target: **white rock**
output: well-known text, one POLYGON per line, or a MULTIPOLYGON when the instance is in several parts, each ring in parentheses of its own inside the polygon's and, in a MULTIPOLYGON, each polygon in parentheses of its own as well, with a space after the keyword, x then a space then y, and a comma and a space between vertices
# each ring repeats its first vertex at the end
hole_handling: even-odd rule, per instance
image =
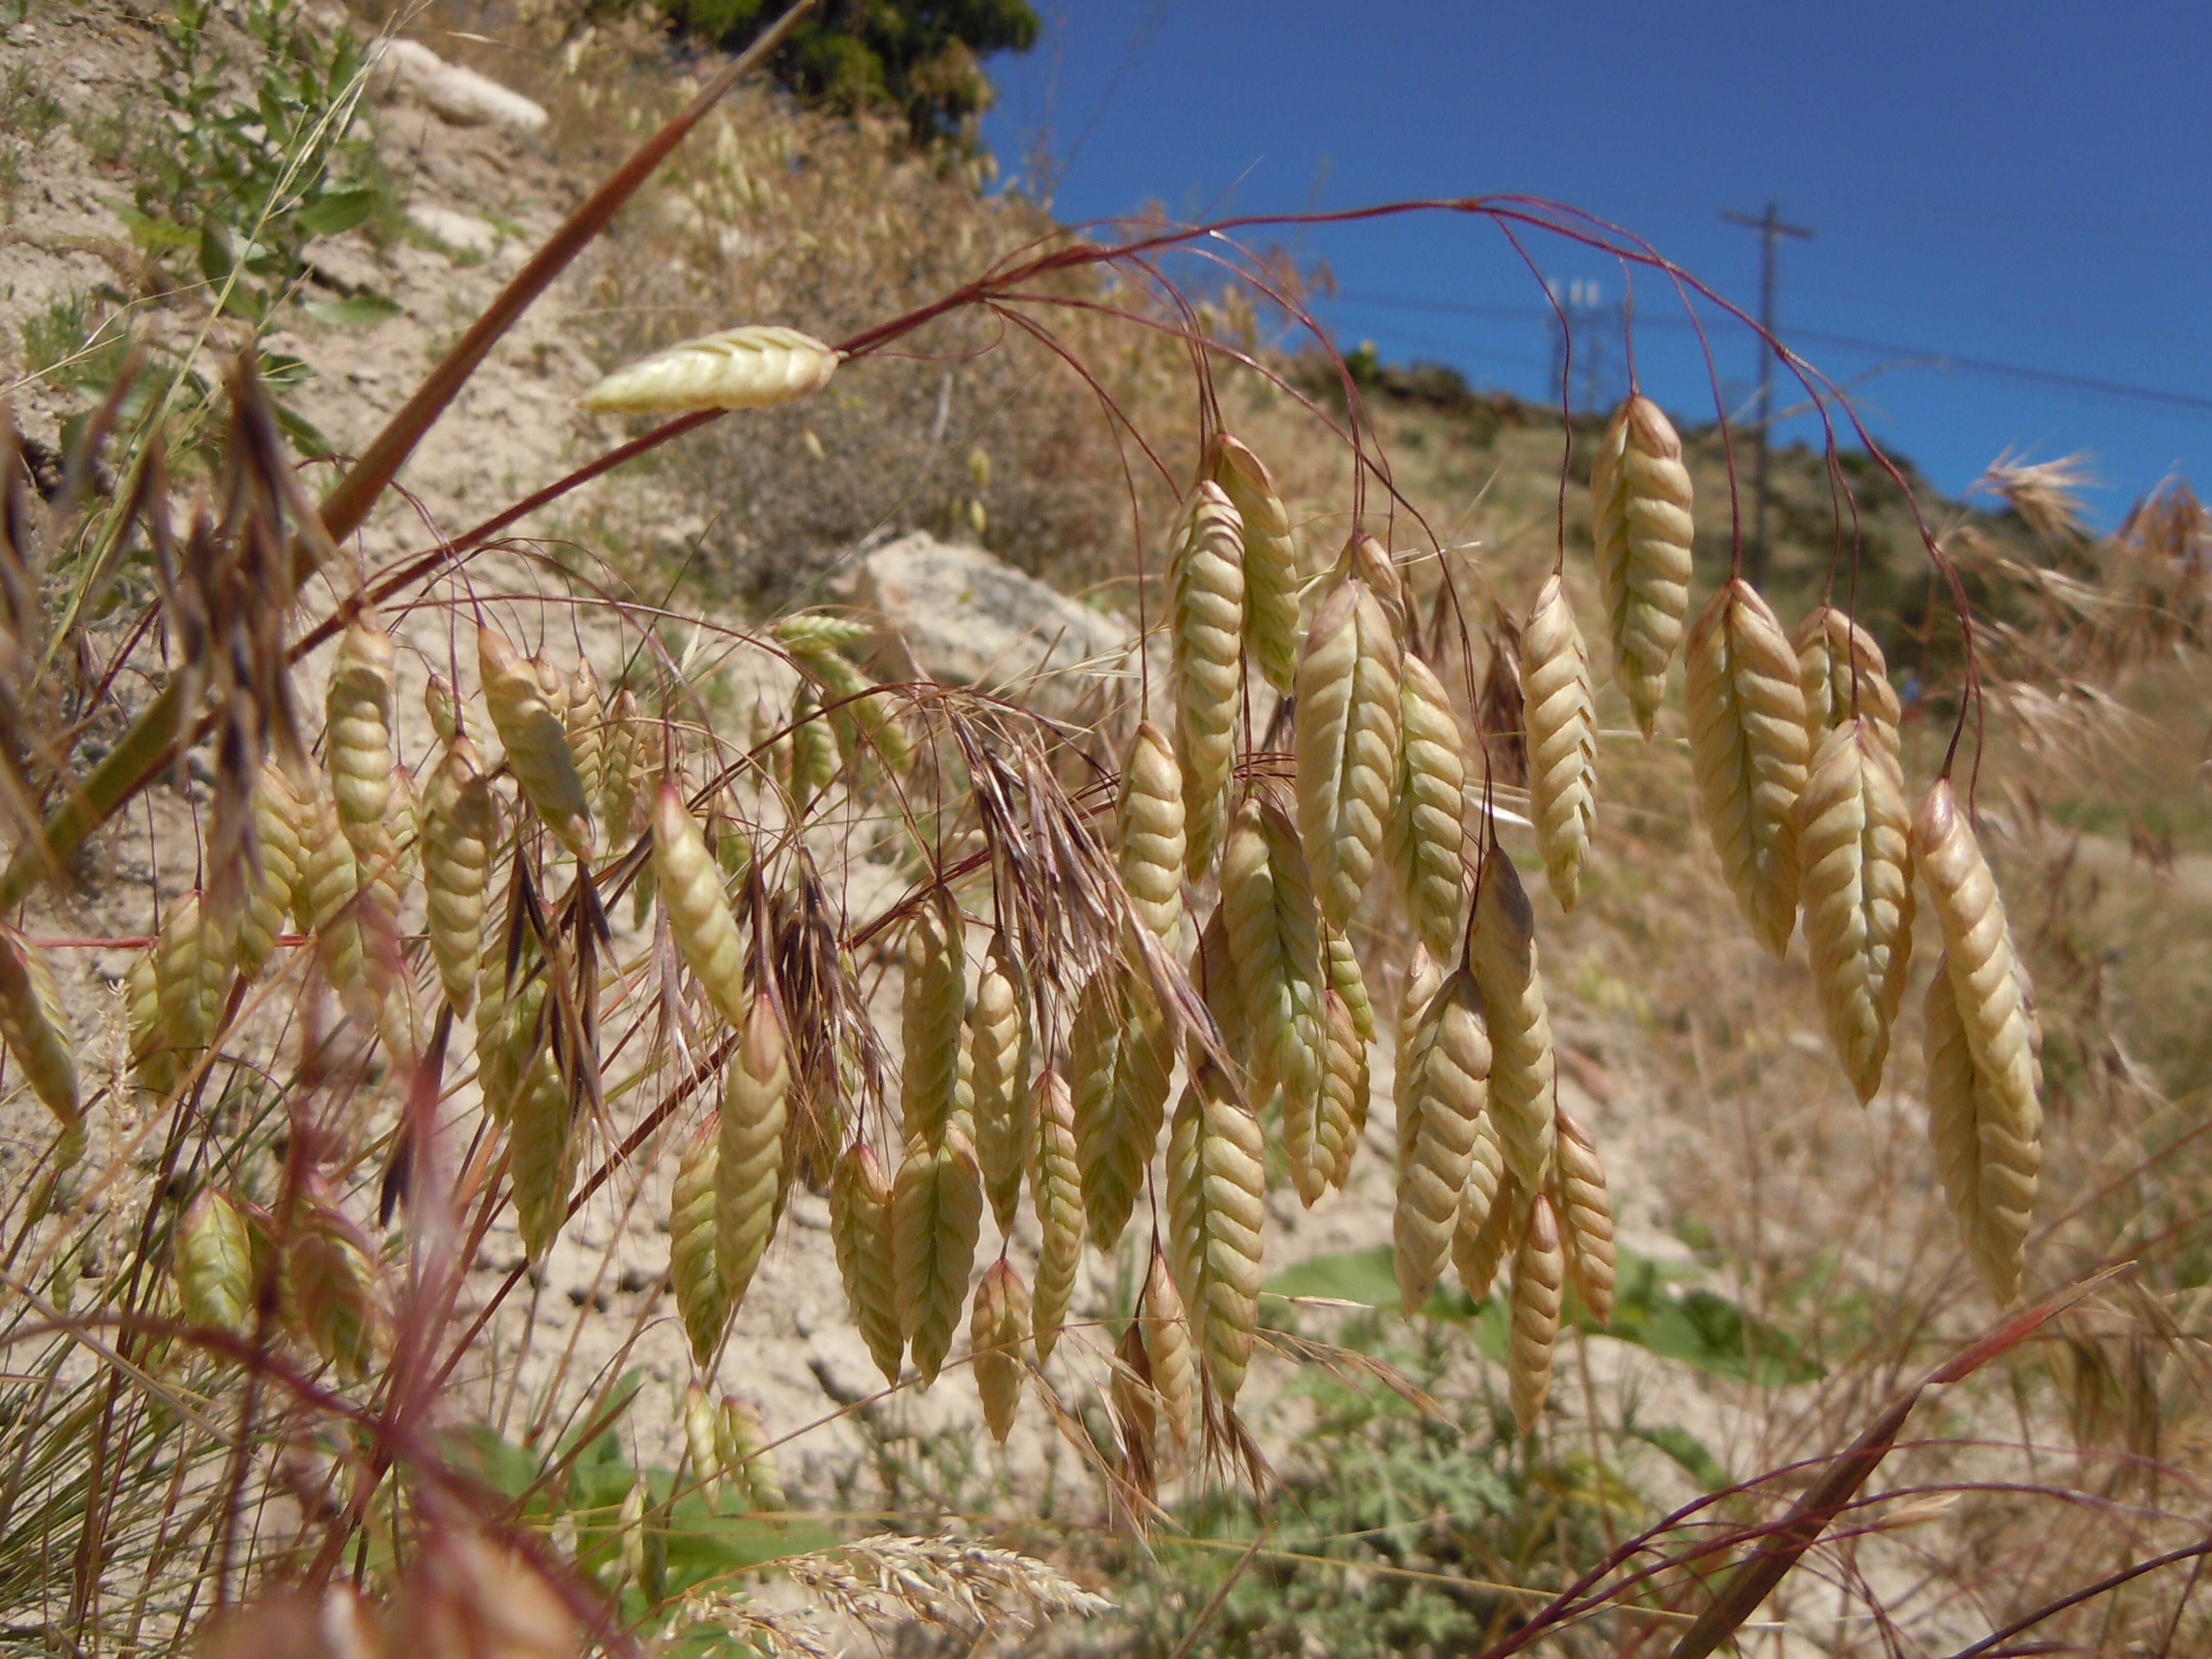
POLYGON ((370 87, 380 97, 411 96, 447 124, 464 127, 497 124, 532 134, 546 127, 549 118, 544 107, 479 73, 447 63, 418 42, 388 37, 373 43, 370 48, 370 87))
POLYGON ((459 210, 432 204, 410 203, 405 209, 408 217, 451 249, 488 254, 495 247, 501 233, 487 221, 459 210))

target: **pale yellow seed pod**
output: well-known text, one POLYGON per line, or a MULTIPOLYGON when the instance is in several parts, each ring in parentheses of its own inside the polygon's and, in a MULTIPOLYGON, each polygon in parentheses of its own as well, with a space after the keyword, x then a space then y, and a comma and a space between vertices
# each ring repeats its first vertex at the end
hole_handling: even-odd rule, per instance
POLYGON ((1200 1055, 1174 1116, 1166 1164, 1170 1260, 1208 1375, 1223 1401, 1233 1403, 1246 1376, 1255 1336, 1261 1283, 1265 1181, 1261 1132, 1256 1116, 1232 1096, 1226 1079, 1212 1062, 1200 1055))
POLYGON ((589 802, 571 750, 565 721, 535 666, 489 629, 477 630, 479 675, 486 707, 505 749, 507 763, 533 811, 558 841, 580 860, 592 856, 593 832, 589 802))
POLYGON ((1083 1206, 1092 1242, 1103 1251, 1111 1251, 1124 1231, 1159 1136, 1174 1060, 1172 1036, 1146 976, 1111 962, 1096 974, 1079 999, 1069 1044, 1069 1083, 1077 1143, 1083 1206))
POLYGON ((335 1364, 346 1378, 358 1382, 373 1372, 378 1355, 388 1340, 388 1322, 379 1296, 373 1247, 359 1228, 328 1200, 315 1196, 298 1206, 284 1256, 285 1299, 302 1333, 324 1360, 335 1364))
POLYGON ((1171 651, 1187 871, 1194 880, 1202 879, 1221 841, 1226 817, 1225 794, 1231 776, 1245 605, 1240 520, 1220 486, 1209 481, 1199 484, 1187 501, 1176 528, 1169 570, 1171 651))
POLYGON ((1222 859, 1220 913, 1224 920, 1229 952, 1252 1042, 1256 1087, 1284 1090, 1285 1139, 1294 1182, 1304 1201, 1310 1206, 1326 1186, 1328 1166, 1315 1158, 1315 1120, 1324 1058, 1322 998, 1327 984, 1318 916, 1302 848, 1289 819, 1272 803, 1248 796, 1235 816, 1222 859))
POLYGON ((1291 690, 1298 638, 1298 571, 1289 515, 1263 463, 1242 441, 1224 433, 1214 439, 1210 472, 1239 515, 1245 595, 1244 637, 1254 663, 1267 683, 1280 693, 1291 690))
POLYGON ((687 1384, 682 1421, 690 1476, 697 1485, 710 1513, 720 1514, 724 1472, 718 1437, 720 1414, 711 1397, 698 1382, 687 1384))
POLYGON ((1692 567, 1692 489, 1678 436, 1662 412, 1649 399, 1638 395, 1624 404, 1607 428, 1592 472, 1596 565, 1611 629, 1615 677, 1644 736, 1650 737, 1669 665, 1682 641, 1692 567))
POLYGON ((1534 1432, 1548 1395, 1562 1305, 1565 1265, 1558 1221, 1549 1199, 1539 1192, 1533 1200, 1514 1260, 1514 1273, 1509 1310, 1508 1377, 1510 1401, 1518 1427, 1523 1434, 1534 1432))
POLYGON ((726 1073, 720 1120, 716 1224, 717 1267, 732 1310, 739 1308, 778 1218, 790 1080, 785 1040, 773 1001, 764 993, 753 997, 737 1052, 726 1073))
POLYGON ((1592 1139, 1575 1120, 1563 1110, 1558 1115, 1557 1159, 1551 1197, 1562 1241, 1565 1274, 1593 1318, 1601 1325, 1610 1322, 1617 1273, 1614 1227, 1603 1165, 1592 1139))
POLYGON ((1139 1304, 1138 1321, 1153 1389, 1177 1449, 1187 1455, 1200 1431, 1200 1399, 1195 1353, 1188 1317, 1164 1253, 1155 1246, 1139 1304))
POLYGON ((404 767, 393 768, 386 819, 385 849, 373 866, 363 865, 363 873, 381 890, 385 908, 395 917, 404 904, 419 861, 419 812, 411 776, 404 767))
POLYGON ((580 660, 568 685, 563 721, 574 761, 587 803, 598 802, 603 787, 607 720, 601 703, 599 683, 588 660, 580 660))
POLYGON ((1414 1045, 1426 1007, 1443 982, 1443 975, 1434 960, 1417 940, 1411 953, 1401 981, 1394 1029, 1394 1104, 1401 1132, 1410 1119, 1404 1103, 1416 1069, 1414 1045))
POLYGON ((757 1408, 736 1396, 725 1395, 717 1425, 717 1443, 726 1475, 743 1494, 749 1510, 762 1514, 782 1514, 787 1508, 787 1501, 769 1436, 757 1408))
POLYGON ((340 829, 365 866, 389 855, 391 838, 387 819, 394 763, 391 732, 394 690, 393 648, 390 637, 357 614, 343 632, 326 692, 327 759, 340 829))
POLYGON ((580 1127, 570 1096, 549 1050, 541 1046, 524 1069, 510 1109, 508 1168, 518 1230, 527 1257, 533 1265, 544 1261, 563 1225, 580 1147, 580 1127))
POLYGON ((179 1219, 174 1241, 174 1271, 181 1315, 187 1323, 216 1328, 238 1336, 251 1336, 256 1322, 257 1272, 252 1238, 246 1218, 223 1193, 204 1187, 179 1219))
POLYGON ((819 613, 801 613, 781 619, 771 631, 818 683, 840 756, 849 760, 867 751, 892 775, 903 775, 912 762, 912 744, 888 694, 871 691, 876 684, 843 650, 867 636, 866 624, 819 613))
POLYGON ((988 1195, 1001 1236, 1012 1233, 1024 1170, 1033 1137, 1026 1118, 1030 1104, 1027 1076, 1029 1039, 1015 959, 1004 933, 996 933, 988 947, 969 1017, 978 1156, 988 1195))
POLYGON ((744 983, 744 949, 724 885, 722 871, 705 843, 703 834, 675 787, 664 784, 656 800, 653 819, 653 869, 672 934, 684 960, 717 1010, 732 1025, 743 1026, 750 1008, 744 983))
POLYGON ((1902 706, 1889 679, 1885 656, 1875 637, 1842 611, 1824 604, 1808 614, 1792 638, 1806 708, 1809 746, 1817 751, 1828 731, 1856 717, 1869 723, 1888 757, 1901 766, 1899 730, 1902 706))
POLYGON ((1345 927, 1357 906, 1381 847, 1398 774, 1401 738, 1401 649, 1384 608, 1364 582, 1355 578, 1342 581, 1322 605, 1307 635, 1297 667, 1295 753, 1298 823, 1322 914, 1332 927, 1345 927))
POLYGON ((1808 755, 1804 706, 1796 657, 1771 611, 1750 585, 1737 578, 1720 588, 1692 628, 1687 651, 1686 688, 1692 764, 1709 830, 1725 876, 1760 945, 1778 958, 1785 952, 1795 921, 1799 884, 1796 803, 1805 785, 1808 755))
POLYGON ((1574 908, 1595 817, 1595 733, 1594 694, 1587 652, 1559 574, 1547 577, 1521 630, 1520 666, 1528 762, 1532 817, 1552 890, 1565 910, 1574 908))
POLYGON ((1225 1052, 1247 1070, 1251 1063, 1252 1035, 1248 1026, 1246 1008, 1231 956, 1224 908, 1218 902, 1200 933, 1188 969, 1190 981, 1200 990, 1221 1038, 1225 1052))
POLYGON ((910 1145, 894 1185, 891 1208, 892 1252, 900 1328, 926 1388, 933 1382, 945 1358, 967 1291, 980 1229, 982 1200, 980 1173, 963 1120, 956 1114, 948 1117, 935 1147, 910 1145))
POLYGON ((82 1120, 78 1079, 69 1024, 52 974, 43 957, 15 931, 0 927, 0 1037, 32 1089, 65 1130, 76 1127, 82 1120))
POLYGON ((1398 1139, 1401 1155, 1393 1225, 1394 1263, 1405 1312, 1415 1313, 1426 1301, 1448 1259, 1483 1115, 1491 1097, 1492 1045, 1486 1028, 1483 998, 1474 975, 1463 967, 1446 979, 1425 1007, 1411 1042, 1412 1073, 1405 1088, 1398 1139))
POLYGON ((250 884, 239 924, 235 954, 239 968, 250 978, 257 978, 274 952, 296 890, 303 878, 306 858, 303 838, 308 829, 304 807, 289 777, 275 761, 265 761, 257 775, 252 801, 260 863, 258 878, 250 884))
POLYGON ((831 1231, 835 1253, 854 1323, 887 1382, 897 1382, 904 1343, 898 1311, 898 1289, 893 1264, 892 1188, 870 1148, 857 1141, 839 1156, 830 1182, 831 1231))
POLYGON ((1466 775, 1460 725, 1443 687, 1426 662, 1409 653, 1402 658, 1401 678, 1401 743, 1395 783, 1385 830, 1385 852, 1410 921, 1432 954, 1449 956, 1462 932, 1465 877, 1462 821, 1466 775))
POLYGON ((1138 724, 1124 760, 1116 809, 1116 866, 1138 916, 1162 940, 1171 940, 1183 914, 1182 886, 1186 852, 1182 775, 1166 734, 1150 720, 1138 724))
POLYGON ((647 734, 635 693, 625 686, 611 700, 606 717, 606 736, 600 771, 599 802, 611 842, 620 847, 629 844, 637 833, 639 805, 643 795, 647 768, 647 734))
POLYGON ((795 804, 801 808, 830 787, 840 769, 837 745, 829 721, 811 686, 803 681, 794 696, 791 734, 791 792, 795 804))
POLYGON ((1325 1057, 1316 1125, 1316 1159, 1325 1171, 1328 1183, 1340 1191, 1345 1187, 1366 1120, 1370 1084, 1366 1045, 1358 1036, 1352 1013, 1344 1000, 1333 988, 1325 993, 1322 1022, 1325 1037, 1325 1057))
POLYGON ((1028 1293, 1008 1262, 1002 1257, 987 1271, 976 1290, 971 1317, 970 1335, 975 1379, 988 1430, 1002 1446, 1011 1432, 1018 1407, 1024 1373, 1021 1347, 1029 1334, 1030 1310, 1028 1293))
POLYGON ((428 675, 424 685, 424 708, 434 735, 441 744, 450 744, 459 732, 459 718, 458 701, 453 686, 443 675, 433 671, 428 675))
POLYGON ((151 947, 134 957, 125 980, 126 1018, 130 1035, 130 1053, 137 1085, 159 1099, 166 1099, 174 1092, 180 1073, 179 1057, 169 1045, 163 1032, 160 1013, 158 979, 155 948, 151 947))
POLYGON ((960 1060, 965 996, 965 963, 962 921, 949 895, 940 890, 920 907, 908 933, 904 949, 901 1024, 902 1043, 901 1103, 902 1132, 909 1144, 934 1145, 953 1106, 960 1060))
POLYGON ((167 1046, 187 1066, 214 1038, 231 985, 235 939, 219 926, 197 890, 173 901, 167 911, 154 950, 161 1036, 167 1046))
POLYGON ((427 904, 426 921, 432 952, 447 1000, 458 1013, 467 1013, 473 999, 482 945, 492 848, 497 839, 496 801, 472 742, 458 737, 451 741, 426 786, 421 817, 420 844, 427 904))
POLYGON ((1031 1086, 1031 1135, 1029 1179, 1041 1237, 1030 1307, 1038 1365, 1048 1360, 1066 1319, 1081 1259, 1085 1222, 1073 1102, 1066 1082, 1050 1068, 1040 1072, 1031 1086))
POLYGON ((670 1228, 671 1276, 677 1305, 696 1364, 707 1365, 729 1323, 732 1305, 717 1262, 717 1196, 720 1131, 711 1120, 690 1137, 680 1157, 671 1191, 670 1228))
POLYGON ((1364 1042, 1375 1042, 1376 1032, 1374 1008, 1357 954, 1346 932, 1323 925, 1322 933, 1330 985, 1346 1002, 1359 1039, 1364 1042))
POLYGON ((629 364, 605 377, 579 399, 577 406, 586 412, 623 415, 669 414, 691 410, 765 408, 789 402, 824 387, 835 373, 841 355, 813 337, 781 325, 754 325, 729 329, 680 343, 629 364))
POLYGON ((382 888, 362 884, 360 865, 353 849, 340 831, 333 803, 326 794, 316 803, 314 830, 308 842, 303 886, 308 913, 305 926, 314 936, 318 964, 348 1009, 374 1024, 381 1006, 384 975, 374 952, 376 922, 383 917, 382 888))
POLYGON ((1493 1051, 1491 1101, 1508 1165, 1524 1190, 1538 1193, 1546 1187, 1555 1135, 1556 1065, 1531 903, 1510 856, 1493 844, 1482 871, 1472 956, 1473 970, 1482 993, 1493 1051))
POLYGON ((1515 1209, 1520 1200, 1520 1189, 1505 1166, 1494 1114, 1486 1114, 1480 1124, 1451 1243, 1452 1266, 1469 1298, 1479 1304, 1488 1296, 1492 1281, 1514 1239, 1515 1209))
POLYGON ((2041 1159, 2039 1106, 2034 1117, 2026 1117, 1975 1066, 1946 955, 1940 957, 1925 998, 1928 1108, 1930 1139, 1948 1201, 1970 1259, 1985 1286, 2001 1305, 2016 1300, 2024 1267, 2024 1244, 2032 1220, 2041 1159))
POLYGON ((1911 865, 1911 829, 1899 771, 1869 720, 1848 719, 1824 733, 1798 803, 1798 842, 1805 934, 1824 1022, 1846 1076, 1863 1103, 1878 1092, 1908 975, 1914 905, 1911 865))

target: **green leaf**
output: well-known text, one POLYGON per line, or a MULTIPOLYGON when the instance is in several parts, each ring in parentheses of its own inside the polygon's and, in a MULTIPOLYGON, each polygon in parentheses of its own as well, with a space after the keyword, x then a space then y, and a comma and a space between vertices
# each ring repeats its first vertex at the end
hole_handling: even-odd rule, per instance
POLYGON ((217 221, 211 216, 203 222, 197 237, 199 270, 210 283, 219 285, 229 276, 235 264, 228 231, 217 221))
POLYGON ((334 453, 334 447, 325 434, 303 416, 283 401, 271 398, 271 411, 277 425, 302 456, 328 455, 334 453))
POLYGON ((376 209, 375 191, 366 186, 356 186, 325 192, 303 208, 298 216, 298 224, 305 238, 310 240, 338 234, 365 222, 376 209))
POLYGON ((1722 1491, 1730 1484, 1725 1470, 1705 1446, 1697 1437, 1676 1425, 1655 1427, 1633 1426, 1626 1431, 1631 1437, 1644 1441, 1667 1455, 1692 1478, 1706 1493, 1722 1491))
MULTIPOLYGON (((1391 1246, 1310 1256, 1265 1283, 1263 1292, 1279 1297, 1314 1297, 1340 1301, 1395 1311, 1401 1302, 1391 1246)), ((1459 1321, 1472 1319, 1476 1310, 1462 1291, 1439 1284, 1421 1311, 1431 1316, 1459 1321)))
POLYGON ((333 301, 302 301, 302 309, 315 320, 331 326, 344 327, 368 326, 401 314, 403 308, 395 301, 381 295, 366 292, 333 301))

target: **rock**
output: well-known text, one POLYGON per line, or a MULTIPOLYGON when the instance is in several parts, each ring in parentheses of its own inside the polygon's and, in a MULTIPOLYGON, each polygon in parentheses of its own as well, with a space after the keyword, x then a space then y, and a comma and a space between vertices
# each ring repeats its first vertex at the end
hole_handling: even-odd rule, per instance
POLYGON ((884 627, 875 653, 877 672, 887 679, 927 678, 988 691, 1057 717, 1094 719, 1134 701, 1136 641, 1126 619, 1080 605, 977 547, 942 543, 918 531, 888 543, 864 556, 855 596, 859 605, 878 615, 884 627))
POLYGON ((548 112, 535 102, 472 70, 447 63, 417 41, 385 38, 370 47, 370 88, 380 97, 410 96, 449 125, 462 126, 500 125, 526 133, 538 133, 548 125, 548 112))
POLYGON ((488 255, 495 248, 501 234, 495 226, 475 216, 440 205, 410 203, 405 207, 408 218, 447 246, 459 252, 488 255))

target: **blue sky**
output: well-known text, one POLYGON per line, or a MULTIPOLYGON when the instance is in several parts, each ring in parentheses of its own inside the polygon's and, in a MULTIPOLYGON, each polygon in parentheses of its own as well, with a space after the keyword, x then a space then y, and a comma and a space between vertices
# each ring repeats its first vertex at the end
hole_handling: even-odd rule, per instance
MULTIPOLYGON (((1719 217, 1775 200, 1816 239, 1782 246, 1778 311, 1784 338, 1852 392, 1869 429, 1956 492, 2007 447, 2041 459, 2086 451, 2103 486, 2092 506, 2107 521, 2173 469, 2212 483, 2212 4, 1462 4, 1442 0, 1036 0, 1047 27, 1036 52, 990 64, 1001 94, 984 134, 1010 177, 1042 131, 1062 167, 1053 204, 1067 222, 1127 213, 1156 200, 1175 216, 1337 209, 1413 196, 1522 192, 1557 198, 1626 226, 1746 309, 1756 308, 1759 239, 1719 217), (1929 364, 1918 350, 2136 386, 2197 401, 2193 408, 1929 364)), ((1548 355, 1541 289, 1498 233, 1462 216, 1437 216, 1282 238, 1330 265, 1342 295, 1322 311, 1346 345, 1371 338, 1385 357, 1449 361, 1479 385, 1546 396, 1548 355)), ((1637 359, 1644 389, 1694 419, 1713 407, 1705 369, 1677 303, 1639 279, 1637 359)), ((1620 267, 1593 252, 1539 240, 1530 251, 1547 277, 1597 282, 1602 302, 1622 296, 1620 267)), ((1757 365, 1751 336, 1714 317, 1714 357, 1731 411, 1748 399, 1757 365)))

